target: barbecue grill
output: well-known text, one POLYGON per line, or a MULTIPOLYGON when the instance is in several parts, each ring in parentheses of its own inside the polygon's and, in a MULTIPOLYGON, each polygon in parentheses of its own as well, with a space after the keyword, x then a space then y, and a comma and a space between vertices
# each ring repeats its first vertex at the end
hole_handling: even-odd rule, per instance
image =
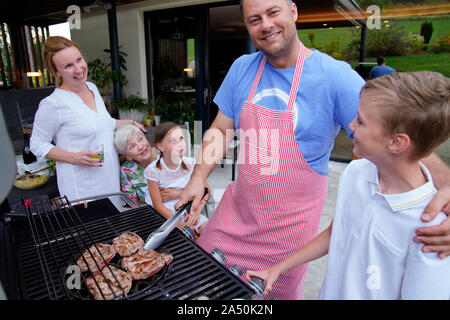
MULTIPOLYGON (((81 205, 72 205, 65 197, 35 202, 27 207, 25 217, 6 218, 0 224, 0 232, 2 247, 0 251, 0 267, 2 271, 2 283, 9 299, 55 300, 92 299, 84 283, 90 272, 76 274, 76 261, 86 250, 96 243, 112 243, 112 239, 127 231, 135 232, 144 239, 152 232, 164 223, 165 219, 150 206, 135 208, 120 213, 106 198, 90 202, 87 210, 81 205)), ((225 300, 238 299, 251 299, 255 294, 252 289, 218 262, 209 254, 184 235, 179 229, 174 229, 157 250, 173 255, 173 261, 161 271, 146 280, 134 280, 131 290, 126 294, 117 294, 116 299, 195 299, 202 297, 225 300)), ((116 256, 109 264, 120 267, 120 257, 116 256)))

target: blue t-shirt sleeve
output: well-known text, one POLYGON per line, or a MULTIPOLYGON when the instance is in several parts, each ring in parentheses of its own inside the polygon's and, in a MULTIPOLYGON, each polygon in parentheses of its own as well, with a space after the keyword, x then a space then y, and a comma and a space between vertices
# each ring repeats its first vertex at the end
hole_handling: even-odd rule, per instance
POLYGON ((219 109, 224 115, 228 117, 236 120, 235 109, 234 104, 235 106, 235 99, 234 94, 236 90, 233 90, 236 84, 236 74, 238 67, 237 65, 239 60, 235 60, 218 90, 214 100, 219 109))
POLYGON ((351 69, 350 65, 344 64, 339 70, 333 82, 338 86, 335 91, 336 94, 335 99, 335 120, 346 130, 349 137, 353 138, 352 132, 349 128, 349 125, 357 115, 357 111, 359 104, 359 100, 361 88, 364 86, 365 82, 359 75, 357 72, 351 69))

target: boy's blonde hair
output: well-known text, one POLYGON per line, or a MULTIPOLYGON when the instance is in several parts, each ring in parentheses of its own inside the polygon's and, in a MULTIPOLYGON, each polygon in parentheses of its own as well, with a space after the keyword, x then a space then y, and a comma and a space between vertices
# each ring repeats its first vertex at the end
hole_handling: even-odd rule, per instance
POLYGON ((410 138, 414 147, 411 160, 418 160, 428 155, 440 144, 446 141, 450 135, 450 79, 437 72, 424 71, 416 72, 400 72, 369 80, 361 90, 361 95, 371 94, 376 105, 380 107, 380 119, 387 134, 406 133, 410 138))

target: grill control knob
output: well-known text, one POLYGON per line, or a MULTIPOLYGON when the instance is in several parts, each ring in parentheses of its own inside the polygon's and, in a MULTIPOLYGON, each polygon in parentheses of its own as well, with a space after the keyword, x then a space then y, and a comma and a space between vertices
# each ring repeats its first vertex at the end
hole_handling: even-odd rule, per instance
POLYGON ((242 276, 243 272, 241 268, 237 265, 233 265, 230 267, 230 271, 239 278, 242 276))
POLYGON ((220 250, 216 248, 211 251, 211 254, 219 263, 224 264, 225 264, 226 258, 225 254, 220 250))
POLYGON ((186 226, 181 229, 181 230, 185 236, 191 240, 193 240, 195 236, 195 234, 193 230, 188 226, 186 226))
POLYGON ((257 294, 257 295, 261 297, 264 296, 264 292, 265 286, 261 279, 254 277, 252 277, 250 281, 248 283, 257 294))

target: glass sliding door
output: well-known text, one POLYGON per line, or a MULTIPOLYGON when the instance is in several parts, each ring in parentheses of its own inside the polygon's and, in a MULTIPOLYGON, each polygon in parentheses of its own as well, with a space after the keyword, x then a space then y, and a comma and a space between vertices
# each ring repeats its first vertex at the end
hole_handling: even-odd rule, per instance
POLYGON ((190 119, 202 121, 202 132, 209 128, 217 113, 217 107, 211 102, 233 61, 241 55, 246 53, 247 35, 239 10, 239 1, 226 2, 145 12, 145 20, 148 91, 151 98, 166 103, 166 118, 173 120, 181 120, 173 117, 185 117, 188 112, 190 119))
POLYGON ((202 101, 197 101, 198 90, 196 80, 199 71, 196 67, 197 61, 197 54, 198 38, 196 26, 199 20, 199 10, 192 7, 188 7, 149 12, 145 14, 145 20, 149 30, 147 34, 148 43, 147 50, 147 66, 151 65, 148 73, 149 85, 153 100, 157 101, 159 107, 164 109, 160 120, 170 120, 180 123, 189 122, 192 129, 194 121, 204 108, 202 101))

